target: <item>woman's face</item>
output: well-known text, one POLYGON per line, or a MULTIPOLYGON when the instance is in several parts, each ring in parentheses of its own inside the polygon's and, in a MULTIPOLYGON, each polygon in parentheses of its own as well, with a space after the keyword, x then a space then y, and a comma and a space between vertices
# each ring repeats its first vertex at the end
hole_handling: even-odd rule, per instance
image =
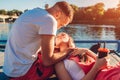
POLYGON ((65 33, 59 33, 56 37, 55 41, 56 45, 57 46, 58 46, 63 43, 65 44, 66 43, 67 44, 69 40, 69 36, 65 33))

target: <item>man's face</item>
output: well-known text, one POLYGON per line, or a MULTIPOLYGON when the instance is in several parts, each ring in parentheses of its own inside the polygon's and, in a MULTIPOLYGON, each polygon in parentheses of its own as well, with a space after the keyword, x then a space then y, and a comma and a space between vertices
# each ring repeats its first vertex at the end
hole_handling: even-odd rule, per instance
POLYGON ((58 29, 61 29, 59 28, 64 27, 68 25, 70 21, 69 18, 66 18, 62 16, 59 20, 58 25, 58 29))
POLYGON ((64 12, 59 8, 60 14, 58 15, 60 15, 58 19, 57 18, 58 25, 58 29, 61 29, 59 28, 64 27, 69 24, 71 20, 70 19, 69 17, 64 14, 66 13, 62 13, 64 12))

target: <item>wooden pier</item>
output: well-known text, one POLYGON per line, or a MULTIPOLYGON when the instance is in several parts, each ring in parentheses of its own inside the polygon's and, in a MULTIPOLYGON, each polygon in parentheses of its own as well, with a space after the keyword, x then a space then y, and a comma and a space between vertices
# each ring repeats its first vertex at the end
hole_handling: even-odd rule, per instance
POLYGON ((4 61, 4 52, 0 52, 0 72, 4 71, 2 70, 4 61))
MULTIPOLYGON (((118 45, 117 52, 116 50, 114 54, 114 52, 109 54, 108 56, 110 59, 110 60, 109 64, 113 66, 114 66, 120 63, 120 55, 117 54, 120 54, 120 41, 98 41, 100 40, 94 41, 90 41, 86 40, 88 41, 75 41, 75 43, 94 43, 101 42, 112 43, 116 43, 118 45)), ((4 57, 4 53, 5 55, 4 51, 2 52, 0 52, 0 80, 4 80, 3 79, 7 80, 7 78, 4 74, 3 71, 4 57)), ((56 76, 54 75, 50 77, 50 80, 57 80, 59 79, 56 79, 56 76), (54 79, 54 78, 55 78, 55 79, 54 79)), ((2 44, 1 47, 3 50, 5 47, 5 45, 2 44)), ((7 41, 0 41, 4 43, 5 42, 7 41)), ((48 80, 49 80, 49 79, 48 78, 48 80)))
MULTIPOLYGON (((109 54, 110 61, 110 65, 114 65, 113 66, 119 63, 120 63, 120 57, 114 53, 110 53, 112 54, 109 54)), ((0 72, 4 71, 2 69, 4 61, 4 52, 0 52, 0 72)))
POLYGON ((15 20, 19 17, 17 16, 12 16, 4 15, 0 15, 0 22, 5 23, 6 23, 6 19, 10 20, 8 21, 13 21, 15 18, 15 20))

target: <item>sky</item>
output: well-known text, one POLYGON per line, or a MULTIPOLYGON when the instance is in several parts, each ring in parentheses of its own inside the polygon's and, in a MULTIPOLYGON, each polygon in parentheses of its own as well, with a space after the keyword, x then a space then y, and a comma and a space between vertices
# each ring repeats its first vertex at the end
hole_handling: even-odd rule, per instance
MULTIPOLYGON (((54 4, 58 1, 64 1, 62 0, 0 0, 0 9, 11 10, 15 9, 23 11, 26 9, 30 9, 38 7, 44 8, 45 4, 49 4, 49 6, 55 5, 54 4)), ((103 2, 105 5, 105 9, 110 8, 117 7, 118 4, 120 0, 63 0, 69 2, 70 4, 74 4, 78 6, 79 7, 84 7, 94 5, 99 2, 103 2)))

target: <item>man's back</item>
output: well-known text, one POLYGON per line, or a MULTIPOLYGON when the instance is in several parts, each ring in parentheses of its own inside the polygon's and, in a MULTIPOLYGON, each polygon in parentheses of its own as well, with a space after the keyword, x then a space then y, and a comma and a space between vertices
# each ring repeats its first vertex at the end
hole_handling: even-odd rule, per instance
POLYGON ((44 10, 39 8, 35 8, 35 9, 28 11, 21 15, 15 22, 12 27, 8 40, 5 51, 5 58, 4 67, 5 65, 4 70, 4 72, 9 76, 13 76, 15 77, 23 75, 27 72, 35 60, 35 59, 32 58, 32 55, 36 54, 37 51, 40 47, 40 34, 44 34, 46 31, 46 34, 55 34, 56 32, 56 27, 53 32, 54 33, 49 33, 51 32, 45 30, 46 27, 51 31, 49 28, 49 27, 53 23, 49 24, 51 21, 55 21, 53 17, 52 16, 48 14, 48 12, 44 10), (45 25, 49 25, 47 26, 45 25), (10 66, 7 66, 8 65, 10 66))

